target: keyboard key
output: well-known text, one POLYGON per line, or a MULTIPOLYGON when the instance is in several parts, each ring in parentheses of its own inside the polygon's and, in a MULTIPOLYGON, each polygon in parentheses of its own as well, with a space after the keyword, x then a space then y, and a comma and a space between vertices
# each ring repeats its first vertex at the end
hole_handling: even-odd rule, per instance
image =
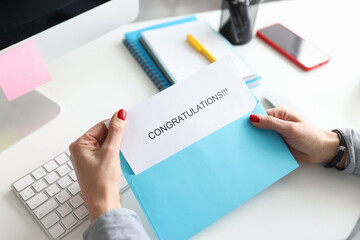
POLYGON ((74 169, 71 161, 70 161, 67 163, 71 169, 74 169))
POLYGON ((69 203, 66 203, 62 205, 57 209, 57 212, 61 215, 59 216, 64 217, 69 214, 72 210, 72 208, 67 204, 69 203))
POLYGON ((46 171, 41 167, 32 172, 33 177, 37 180, 41 178, 46 175, 46 171))
POLYGON ((33 197, 29 200, 26 202, 29 207, 29 208, 33 210, 34 209, 40 205, 48 199, 48 197, 44 194, 46 193, 42 192, 37 195, 33 197))
POLYGON ((120 186, 120 191, 122 191, 126 189, 127 187, 128 189, 128 184, 124 176, 121 177, 120 186))
POLYGON ((18 192, 22 190, 34 182, 34 179, 29 175, 27 175, 12 185, 14 186, 14 187, 18 192))
POLYGON ((45 169, 49 172, 50 172, 57 168, 58 166, 58 164, 53 160, 50 161, 44 165, 45 169))
POLYGON ((68 189, 73 196, 80 192, 81 190, 79 185, 78 182, 76 182, 72 184, 68 189))
POLYGON ((63 189, 70 185, 72 182, 72 180, 67 176, 65 176, 65 177, 59 180, 58 183, 63 189))
POLYGON ((71 170, 68 165, 64 165, 60 167, 56 170, 57 172, 61 177, 64 176, 71 171, 71 170))
POLYGON ((56 199, 62 204, 63 203, 69 199, 71 198, 69 197, 71 197, 69 193, 65 190, 66 191, 63 191, 56 195, 56 199))
POLYGON ((71 177, 73 181, 77 181, 77 179, 76 175, 74 171, 71 171, 73 172, 69 173, 70 178, 71 177))
POLYGON ((54 212, 51 213, 41 220, 41 222, 44 226, 47 229, 54 225, 56 223, 60 220, 59 216, 54 212))
POLYGON ((44 177, 45 179, 48 183, 49 184, 51 184, 58 180, 59 178, 58 174, 55 172, 53 172, 44 177))
POLYGON ((84 203, 84 201, 80 195, 81 194, 74 196, 76 197, 71 198, 69 202, 73 207, 74 208, 76 209, 77 208, 82 204, 84 203))
POLYGON ((70 151, 68 150, 67 149, 66 153, 70 158, 70 151))
POLYGON ((88 216, 89 213, 86 207, 84 206, 86 205, 82 205, 82 206, 75 210, 74 212, 76 216, 79 220, 81 220, 87 216, 88 216))
POLYGON ((60 165, 61 165, 70 160, 68 156, 64 153, 62 153, 62 154, 55 158, 56 162, 60 165))
POLYGON ((45 190, 50 197, 52 197, 60 191, 60 188, 56 185, 58 184, 54 184, 50 186, 45 190))
POLYGON ((65 231, 63 227, 62 227, 59 223, 55 225, 51 228, 49 230, 50 235, 55 239, 62 235, 64 232, 65 234, 65 231))
POLYGON ((35 192, 29 187, 20 192, 20 196, 22 197, 24 201, 28 200, 30 198, 35 195, 35 192))
POLYGON ((34 210, 34 214, 40 219, 42 218, 55 209, 59 206, 57 202, 52 198, 50 198, 50 199, 36 209, 34 210))
POLYGON ((66 228, 69 229, 77 223, 77 221, 73 215, 71 214, 70 214, 61 221, 66 228))
POLYGON ((36 192, 40 192, 42 190, 47 187, 47 185, 43 179, 42 179, 38 181, 31 186, 34 188, 36 192))

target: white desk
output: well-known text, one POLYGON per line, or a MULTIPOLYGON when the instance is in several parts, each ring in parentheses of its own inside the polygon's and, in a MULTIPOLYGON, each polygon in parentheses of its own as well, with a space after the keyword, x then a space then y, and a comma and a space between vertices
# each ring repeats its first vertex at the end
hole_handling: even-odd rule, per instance
MULTIPOLYGON (((124 32, 160 22, 159 20, 126 25, 119 28, 52 63, 49 68, 53 81, 39 88, 39 91, 61 105, 63 111, 56 119, 6 150, 0 153, 0 225, 1 239, 35 239, 47 239, 45 234, 11 191, 10 184, 17 179, 66 149, 69 144, 95 123, 110 116, 119 108, 128 108, 159 92, 121 42, 124 32)), ((357 32, 360 15, 358 14, 359 4, 357 0, 342 2, 331 0, 296 0, 292 1, 267 3, 260 6, 255 29, 277 22, 282 23, 331 54, 332 59, 327 66, 305 73, 256 37, 248 44, 236 48, 240 53, 263 77, 261 86, 253 90, 260 99, 264 92, 274 90, 292 97, 291 101, 298 104, 311 122, 328 129, 343 126, 360 129, 360 68, 358 62, 360 54, 360 36, 357 32)), ((196 235, 194 239, 343 239, 347 237, 360 213, 360 178, 350 175, 344 175, 334 170, 328 170, 321 167, 300 163, 300 168, 196 235)), ((130 190, 123 195, 123 206, 133 209, 139 213, 150 236, 156 238, 130 190)), ((220 17, 219 11, 197 14, 217 28, 220 17)), ((82 239, 81 235, 88 225, 87 221, 64 239, 82 239)))

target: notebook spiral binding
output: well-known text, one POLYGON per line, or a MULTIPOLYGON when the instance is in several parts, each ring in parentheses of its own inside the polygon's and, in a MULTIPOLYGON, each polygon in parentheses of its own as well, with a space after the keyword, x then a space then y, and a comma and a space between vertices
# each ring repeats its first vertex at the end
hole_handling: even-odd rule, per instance
POLYGON ((144 48, 139 41, 133 41, 130 39, 124 38, 123 42, 130 52, 146 73, 154 83, 159 90, 161 91, 165 89, 170 86, 171 86, 171 84, 164 75, 151 57, 144 48))

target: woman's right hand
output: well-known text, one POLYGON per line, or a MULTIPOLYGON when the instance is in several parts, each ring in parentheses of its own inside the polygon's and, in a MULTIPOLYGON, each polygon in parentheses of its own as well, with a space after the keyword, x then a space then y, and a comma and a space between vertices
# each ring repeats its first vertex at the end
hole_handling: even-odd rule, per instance
MULTIPOLYGON (((339 139, 336 133, 318 128, 308 123, 296 115, 282 107, 279 107, 267 110, 268 116, 253 114, 250 117, 250 121, 254 126, 259 128, 277 131, 282 137, 288 146, 295 159, 310 163, 326 163, 332 160, 336 155, 339 144, 339 139)), ((336 166, 342 168, 345 166, 345 154, 341 161, 336 166)))
POLYGON ((121 207, 120 201, 121 197, 119 191, 122 172, 121 171, 119 153, 122 139, 126 125, 126 111, 122 109, 113 115, 108 128, 105 125, 105 121, 98 123, 78 139, 70 145, 71 159, 81 190, 89 212, 91 221, 94 221, 97 217, 106 212, 121 207))

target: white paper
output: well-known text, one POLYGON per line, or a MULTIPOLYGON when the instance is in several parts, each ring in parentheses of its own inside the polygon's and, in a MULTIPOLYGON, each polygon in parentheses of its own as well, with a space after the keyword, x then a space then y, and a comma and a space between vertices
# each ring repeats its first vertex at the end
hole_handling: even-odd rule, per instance
POLYGON ((243 81, 238 81, 243 77, 230 57, 225 57, 204 68, 200 71, 143 102, 128 111, 128 121, 121 146, 121 151, 136 175, 156 164, 214 132, 253 110, 256 104, 256 101, 248 88, 243 81))
POLYGON ((151 49, 154 54, 164 68, 175 80, 175 82, 182 80, 210 64, 209 60, 205 58, 202 54, 198 52, 187 42, 186 37, 188 34, 192 34, 216 59, 220 59, 226 56, 230 55, 233 59, 244 78, 255 74, 239 57, 221 37, 203 21, 192 21, 190 22, 163 28, 145 31, 141 34, 143 39, 151 49))

